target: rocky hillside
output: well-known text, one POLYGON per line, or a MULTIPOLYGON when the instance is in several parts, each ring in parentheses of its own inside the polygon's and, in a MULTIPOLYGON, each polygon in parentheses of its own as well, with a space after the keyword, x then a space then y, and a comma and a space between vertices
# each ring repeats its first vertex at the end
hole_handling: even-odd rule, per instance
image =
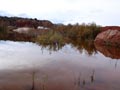
POLYGON ((112 30, 120 30, 120 27, 118 26, 104 26, 106 27, 101 27, 101 31, 112 30))
POLYGON ((4 17, 0 16, 0 24, 5 24, 3 25, 8 26, 21 27, 27 27, 38 28, 36 27, 41 26, 49 28, 53 27, 54 25, 51 21, 45 20, 37 20, 36 18, 34 19, 25 18, 13 17, 4 17))
POLYGON ((120 47, 120 30, 108 30, 104 31, 97 35, 96 40, 95 38, 95 43, 100 43, 98 44, 104 45, 115 46, 120 47))

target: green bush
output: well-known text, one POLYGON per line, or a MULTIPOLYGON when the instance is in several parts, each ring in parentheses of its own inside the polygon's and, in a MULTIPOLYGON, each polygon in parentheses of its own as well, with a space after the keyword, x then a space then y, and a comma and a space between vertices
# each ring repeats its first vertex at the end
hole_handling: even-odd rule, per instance
POLYGON ((63 25, 54 27, 53 30, 50 30, 47 32, 38 36, 36 40, 38 43, 43 44, 49 45, 50 44, 55 44, 53 45, 58 44, 64 44, 72 40, 76 40, 81 42, 82 41, 89 41, 89 40, 91 41, 92 39, 92 42, 100 31, 100 26, 99 26, 94 23, 90 23, 92 24, 84 24, 78 25, 80 24, 70 25, 63 25), (67 42, 65 41, 68 40, 67 42))
POLYGON ((36 41, 41 44, 64 44, 64 40, 62 35, 58 32, 56 32, 52 30, 50 31, 49 31, 46 33, 38 36, 36 41))
POLYGON ((68 37, 70 39, 79 39, 82 40, 80 39, 85 40, 94 40, 97 35, 100 31, 100 26, 96 25, 95 23, 87 24, 83 24, 79 25, 78 23, 74 25, 71 25, 63 26, 55 28, 55 31, 60 32, 64 37, 68 37))

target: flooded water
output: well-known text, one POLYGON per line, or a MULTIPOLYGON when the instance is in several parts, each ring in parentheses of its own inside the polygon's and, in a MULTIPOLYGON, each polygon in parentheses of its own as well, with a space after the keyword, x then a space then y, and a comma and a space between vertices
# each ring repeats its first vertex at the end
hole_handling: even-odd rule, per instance
POLYGON ((97 51, 93 46, 84 48, 80 46, 76 46, 71 44, 67 44, 63 46, 56 50, 54 47, 45 47, 38 45, 34 43, 26 42, 1 41, 0 42, 0 90, 120 90, 120 49, 114 49, 105 48, 96 45, 97 51))

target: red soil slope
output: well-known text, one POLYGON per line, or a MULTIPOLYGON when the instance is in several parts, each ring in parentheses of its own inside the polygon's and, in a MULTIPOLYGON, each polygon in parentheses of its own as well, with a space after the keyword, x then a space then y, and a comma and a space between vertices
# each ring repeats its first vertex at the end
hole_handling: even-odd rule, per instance
POLYGON ((108 29, 113 30, 120 30, 120 26, 104 26, 106 27, 102 27, 101 30, 103 31, 110 30, 108 29))

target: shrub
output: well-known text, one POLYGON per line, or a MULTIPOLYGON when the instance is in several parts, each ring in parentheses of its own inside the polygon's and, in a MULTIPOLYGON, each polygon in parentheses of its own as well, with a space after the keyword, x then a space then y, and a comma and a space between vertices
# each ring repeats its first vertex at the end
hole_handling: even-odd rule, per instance
POLYGON ((56 44, 54 45, 59 44, 64 44, 64 40, 62 35, 58 32, 56 32, 52 30, 50 31, 49 31, 46 33, 38 36, 36 41, 41 44, 56 44))

